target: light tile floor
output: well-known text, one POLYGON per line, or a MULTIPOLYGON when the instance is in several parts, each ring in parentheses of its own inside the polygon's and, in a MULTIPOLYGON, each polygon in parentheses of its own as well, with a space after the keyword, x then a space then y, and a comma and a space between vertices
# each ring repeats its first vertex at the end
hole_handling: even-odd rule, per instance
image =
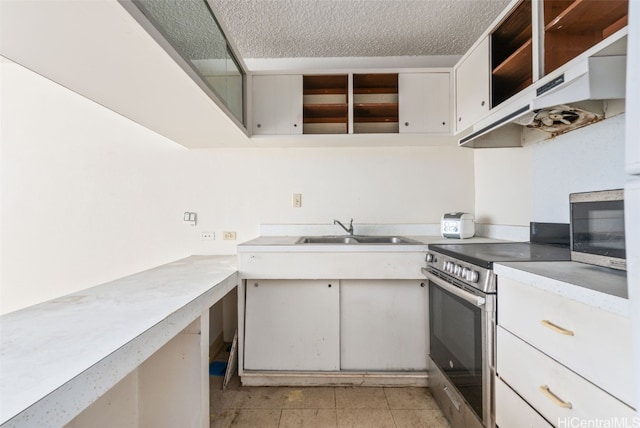
POLYGON ((276 427, 287 428, 291 427, 318 428, 328 427, 353 428, 359 427, 368 428, 385 427, 395 428, 432 427, 437 428, 449 426, 427 388, 405 387, 401 388, 355 387, 242 387, 237 376, 231 381, 226 390, 222 390, 223 376, 210 376, 210 427, 256 427, 263 428, 276 427))

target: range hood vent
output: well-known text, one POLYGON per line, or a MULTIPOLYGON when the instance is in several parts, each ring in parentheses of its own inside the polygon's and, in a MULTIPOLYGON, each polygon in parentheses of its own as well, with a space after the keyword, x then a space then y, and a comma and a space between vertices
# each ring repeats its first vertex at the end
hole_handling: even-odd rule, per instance
POLYGON ((561 74, 548 80, 543 78, 538 87, 533 86, 504 106, 500 106, 486 118, 474 126, 473 132, 459 140, 460 146, 475 148, 504 147, 517 147, 522 145, 523 129, 528 128, 543 131, 547 138, 571 131, 603 119, 604 113, 602 100, 621 99, 625 97, 626 55, 617 55, 588 58, 568 68, 561 74))

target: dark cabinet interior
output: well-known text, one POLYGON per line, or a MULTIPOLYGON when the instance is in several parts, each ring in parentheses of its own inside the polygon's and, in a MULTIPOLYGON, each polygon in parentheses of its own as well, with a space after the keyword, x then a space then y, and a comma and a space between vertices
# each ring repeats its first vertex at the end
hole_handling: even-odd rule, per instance
POLYGON ((384 74, 353 74, 353 111, 354 133, 398 133, 398 73, 388 73, 384 74))
POLYGON ((346 134, 348 130, 348 75, 303 75, 303 134, 346 134))
MULTIPOLYGON (((543 0, 542 5, 544 32, 544 41, 542 61, 543 65, 542 75, 547 75, 591 48, 628 24, 628 0, 543 0)), ((532 0, 522 0, 491 34, 491 108, 495 107, 533 83, 533 61, 532 0)))
POLYGON ((491 87, 492 107, 496 106, 533 83, 533 66, 532 29, 532 5, 531 0, 523 0, 514 10, 494 31, 491 35, 491 62, 492 74, 491 87))

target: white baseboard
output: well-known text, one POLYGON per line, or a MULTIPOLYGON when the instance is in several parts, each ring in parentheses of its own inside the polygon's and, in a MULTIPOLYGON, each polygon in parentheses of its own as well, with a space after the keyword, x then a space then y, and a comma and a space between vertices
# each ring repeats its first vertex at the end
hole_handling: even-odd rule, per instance
POLYGON ((298 372, 283 373, 279 372, 253 372, 244 370, 241 381, 244 386, 360 386, 383 387, 404 387, 408 386, 419 387, 428 387, 428 374, 424 372, 387 372, 383 373, 369 372, 326 372, 320 373, 298 372))

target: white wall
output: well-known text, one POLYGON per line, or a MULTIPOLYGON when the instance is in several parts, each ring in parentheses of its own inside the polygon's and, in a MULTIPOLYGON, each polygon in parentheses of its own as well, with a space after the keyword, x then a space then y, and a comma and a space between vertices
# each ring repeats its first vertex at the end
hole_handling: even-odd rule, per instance
POLYGON ((511 225, 528 225, 531 215, 532 200, 531 198, 532 190, 531 173, 532 175, 531 151, 526 148, 504 148, 500 149, 478 149, 474 150, 475 166, 475 214, 477 223, 511 225))
MULTIPOLYGON (((456 210, 474 212, 473 169, 473 152, 465 149, 438 147, 424 147, 384 148, 371 148, 240 149, 217 149, 190 151, 185 155, 191 184, 188 189, 199 218, 199 225, 190 232, 194 253, 233 253, 236 242, 219 240, 223 231, 237 231, 239 242, 257 237, 259 224, 331 224, 334 218, 345 220, 354 219, 354 223, 439 223, 442 213, 456 210), (199 231, 214 231, 217 241, 199 241, 199 231), (292 208, 292 193, 302 193, 302 208, 292 208)), ((343 232, 336 225, 336 235, 343 232)))
POLYGON ((623 114, 585 128, 576 130, 562 137, 542 142, 533 148, 533 219, 544 222, 569 222, 569 193, 623 188, 625 180, 624 172, 625 138, 625 115, 623 114))
POLYGON ((624 127, 625 115, 623 114, 548 140, 512 149, 483 149, 475 151, 476 216, 479 222, 486 223, 528 226, 529 221, 569 223, 569 193, 620 188, 624 187, 624 127))
POLYGON ((260 223, 331 223, 333 218, 354 219, 355 223, 438 223, 443 211, 474 211, 473 151, 453 147, 234 149, 188 150, 107 109, 7 60, 2 60, 2 176, 0 312, 4 313, 83 289, 192 254, 234 254, 236 244, 258 236, 260 223), (183 211, 198 212, 198 224, 193 228, 182 223, 183 211), (292 193, 303 193, 302 208, 292 208, 292 193), (221 241, 222 231, 237 231, 237 241, 221 241), (214 231, 217 240, 204 242, 199 237, 203 231, 214 231))
POLYGON ((184 186, 175 180, 175 158, 185 149, 113 112, 3 58, 2 66, 1 239, 0 313, 4 313, 69 293, 189 255, 181 213, 189 208, 180 190, 184 186))

